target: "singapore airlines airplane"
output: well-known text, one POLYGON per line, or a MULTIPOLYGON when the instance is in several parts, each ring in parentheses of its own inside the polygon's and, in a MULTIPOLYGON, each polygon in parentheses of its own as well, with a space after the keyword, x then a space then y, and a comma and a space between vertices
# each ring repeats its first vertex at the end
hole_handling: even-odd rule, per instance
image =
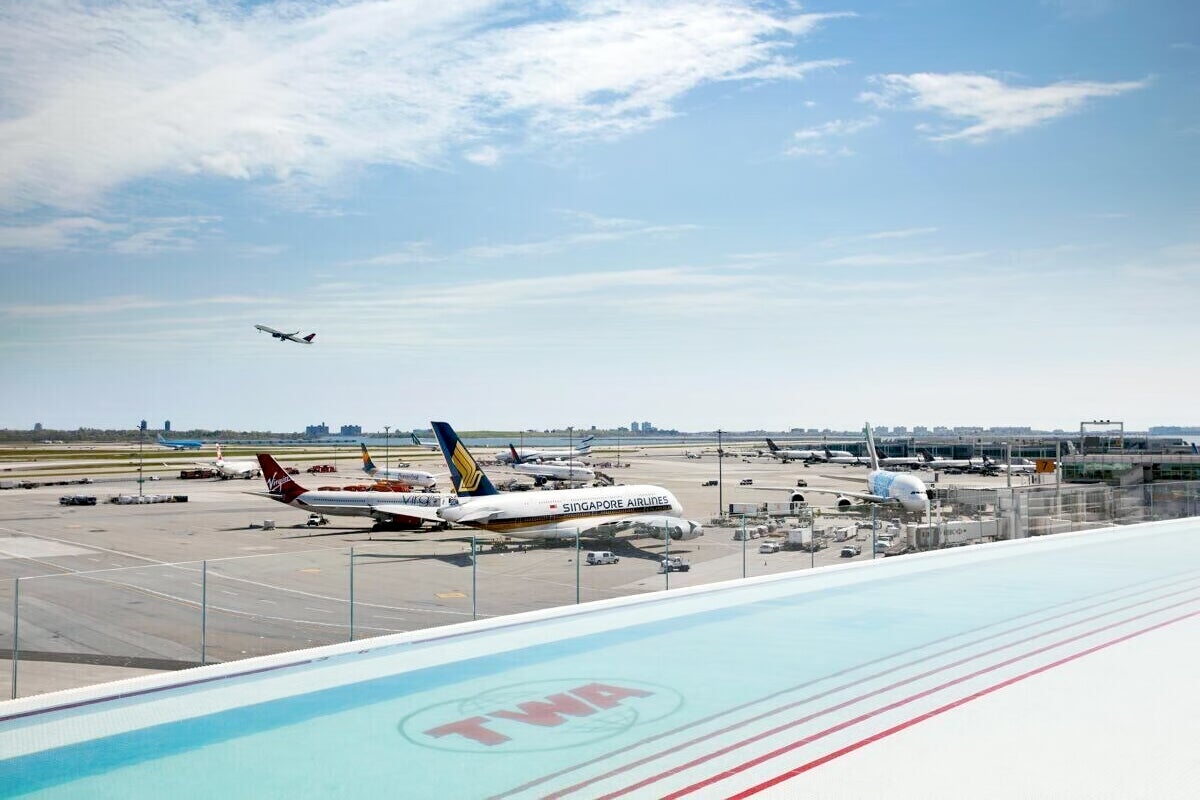
POLYGON ((833 494, 837 496, 836 504, 839 509, 846 508, 857 502, 897 505, 906 511, 917 513, 928 511, 929 491, 921 479, 910 473, 902 473, 880 468, 874 444, 872 432, 869 423, 864 427, 871 470, 866 476, 867 492, 857 492, 834 489, 814 488, 795 489, 791 487, 761 487, 765 489, 787 490, 791 492, 791 503, 806 503, 805 493, 833 494))
POLYGON ((573 538, 577 536, 608 536, 629 528, 647 536, 689 541, 704 534, 699 523, 681 517, 682 507, 672 493, 660 486, 638 485, 556 490, 500 495, 448 423, 432 422, 433 427, 458 494, 458 500, 438 509, 438 516, 447 521, 511 536, 538 538, 573 538))
POLYGON ((533 477, 536 486, 543 486, 549 481, 563 481, 574 484, 584 484, 595 479, 595 471, 576 461, 558 461, 538 463, 528 463, 528 460, 519 456, 515 448, 510 443, 510 458, 509 469, 520 474, 533 477))
POLYGON ((399 468, 379 469, 372 460, 365 444, 360 444, 362 451, 363 471, 368 475, 377 479, 400 481, 421 489, 433 489, 436 484, 436 476, 431 473, 423 471, 399 468))
POLYGON ((450 495, 425 492, 349 491, 308 490, 301 486, 268 454, 258 454, 258 459, 268 489, 267 493, 253 493, 311 512, 325 515, 366 516, 374 518, 378 522, 399 527, 421 527, 423 522, 432 522, 444 527, 444 521, 436 512, 452 500, 450 495))
POLYGON ((312 333, 303 337, 299 336, 300 331, 289 333, 282 332, 261 324, 256 324, 255 328, 263 332, 266 332, 281 341, 291 341, 303 344, 312 344, 316 334, 312 333))

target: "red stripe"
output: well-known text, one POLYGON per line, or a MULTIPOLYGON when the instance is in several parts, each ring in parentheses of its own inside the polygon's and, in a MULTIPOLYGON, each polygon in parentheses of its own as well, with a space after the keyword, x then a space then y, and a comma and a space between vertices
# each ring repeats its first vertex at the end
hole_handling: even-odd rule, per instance
POLYGON ((1198 615, 1197 611, 1159 623, 1057 660, 978 691, 860 740, 732 796, 731 800, 750 796, 790 778, 801 774, 851 752, 982 697, 1041 673, 1160 628, 1165 627, 1198 615))
MULTIPOLYGON (((942 650, 832 688, 756 715, 623 765, 619 768, 594 776, 550 794, 546 798, 559 798, 592 784, 692 746, 698 743, 724 734, 762 719, 812 702, 860 684, 975 645, 1057 619, 1151 591, 1143 590, 1124 596, 1048 617, 942 650)), ((1182 594, 1195 587, 1187 588, 1116 608, 1001 645, 894 683, 810 715, 805 721, 937 673, 1012 647, 1127 610, 1182 594)), ((895 657, 889 656, 814 680, 702 719, 643 741, 581 765, 575 769, 610 758, 614 755, 642 746, 654 740, 668 736, 690 727, 719 718, 746 707, 865 666, 895 657)), ((557 776, 552 775, 513 790, 509 794, 557 776)), ((1187 583, 1186 579, 1173 583, 1187 583)), ((572 770, 561 770, 560 775, 572 770)), ((701 759, 690 763, 700 763, 701 759)))
MULTIPOLYGON (((1135 620, 1156 612, 1148 612, 1095 630, 999 663, 918 693, 789 744, 667 795, 662 796, 662 800, 672 800, 706 787, 843 729, 937 692, 1053 648, 1135 620)), ((755 793, 874 741, 1016 682, 1145 633, 1199 615, 1200 611, 1195 611, 1113 639, 1008 679, 926 713, 879 733, 867 737, 854 744, 783 774, 734 796, 740 797, 755 793)))

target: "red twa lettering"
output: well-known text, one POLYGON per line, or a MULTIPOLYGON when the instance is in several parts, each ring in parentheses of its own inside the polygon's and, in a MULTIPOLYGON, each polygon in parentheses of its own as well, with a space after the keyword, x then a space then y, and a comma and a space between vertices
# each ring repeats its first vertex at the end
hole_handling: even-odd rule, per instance
POLYGON ((592 715, 598 710, 615 708, 625 699, 651 696, 653 692, 598 683, 591 683, 566 692, 549 695, 545 699, 519 703, 516 710, 500 710, 491 712, 486 716, 476 716, 453 722, 425 731, 425 734, 438 738, 450 735, 457 735, 486 746, 495 746, 511 740, 511 737, 485 727, 487 723, 497 720, 507 720, 540 727, 555 727, 567 722, 566 717, 584 717, 592 715))
POLYGON ((502 710, 489 713, 492 717, 508 719, 528 724, 549 727, 557 726, 566 721, 562 715, 577 716, 587 716, 595 713, 596 709, 570 694, 562 693, 551 695, 544 701, 535 701, 517 704, 519 711, 510 711, 502 710))
POLYGON ((507 741, 511 738, 486 728, 482 725, 488 721, 486 717, 477 716, 446 724, 424 732, 437 738, 452 734, 456 734, 485 745, 493 746, 507 741))
POLYGON ((624 699, 630 697, 646 697, 652 695, 652 692, 597 683, 593 683, 572 690, 571 693, 586 700, 593 705, 601 709, 608 709, 616 707, 624 699))

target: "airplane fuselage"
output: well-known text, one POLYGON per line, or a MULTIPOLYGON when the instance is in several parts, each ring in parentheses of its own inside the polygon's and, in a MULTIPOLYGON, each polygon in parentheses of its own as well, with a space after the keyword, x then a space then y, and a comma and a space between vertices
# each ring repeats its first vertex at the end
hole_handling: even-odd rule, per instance
POLYGON ((921 479, 910 473, 899 473, 894 471, 879 469, 869 473, 867 477, 868 491, 874 495, 895 500, 907 511, 919 513, 927 509, 928 500, 927 487, 921 479))
POLYGON ((433 474, 424 471, 394 468, 388 469, 379 469, 366 473, 373 478, 379 480, 399 481, 418 488, 429 489, 436 485, 437 479, 433 474))
POLYGON ((700 528, 681 519, 682 506, 672 493, 660 487, 649 485, 556 490, 523 494, 503 494, 461 499, 439 509, 438 514, 445 520, 497 533, 520 537, 549 538, 574 538, 582 523, 591 526, 609 519, 615 524, 641 515, 646 518, 645 527, 653 530, 660 527, 673 539, 690 539, 701 534, 700 528))
POLYGON ((359 491, 332 491, 310 490, 304 492, 289 503, 276 496, 271 497, 297 508, 316 513, 341 516, 365 516, 369 517, 392 516, 391 514, 382 515, 373 510, 374 506, 385 504, 390 506, 405 505, 428 508, 440 508, 451 502, 453 496, 434 493, 359 491))

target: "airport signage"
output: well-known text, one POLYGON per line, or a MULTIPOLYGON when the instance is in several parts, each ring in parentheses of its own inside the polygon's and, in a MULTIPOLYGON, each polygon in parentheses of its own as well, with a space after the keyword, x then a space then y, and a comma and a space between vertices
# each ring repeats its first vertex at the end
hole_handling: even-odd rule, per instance
POLYGON ((432 705, 408 716, 398 726, 401 734, 413 743, 430 748, 461 752, 530 752, 556 750, 586 745, 623 734, 633 728, 662 719, 678 711, 683 705, 683 696, 669 687, 622 679, 591 680, 585 679, 559 679, 507 685, 478 694, 432 705))

